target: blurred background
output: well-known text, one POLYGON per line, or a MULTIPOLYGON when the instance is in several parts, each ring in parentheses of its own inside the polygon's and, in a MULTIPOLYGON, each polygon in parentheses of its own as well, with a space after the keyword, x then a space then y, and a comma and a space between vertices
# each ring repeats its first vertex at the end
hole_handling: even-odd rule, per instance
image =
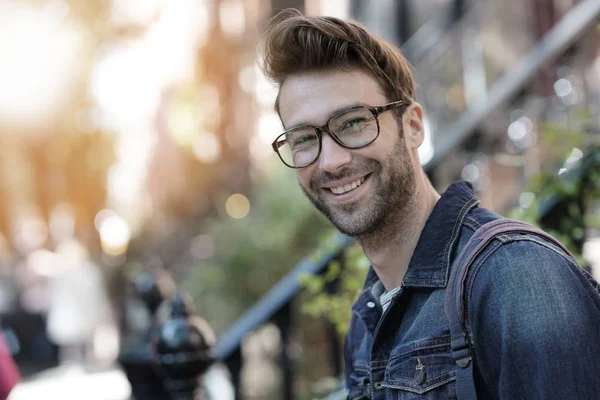
POLYGON ((342 369, 341 346, 351 304, 369 265, 353 242, 335 233, 298 190, 294 171, 282 166, 269 145, 282 129, 273 107, 277 89, 260 74, 257 41, 264 22, 282 8, 295 7, 306 13, 355 19, 402 49, 414 66, 419 99, 426 112, 426 140, 420 158, 435 187, 441 191, 460 178, 472 183, 486 208, 545 227, 572 248, 584 267, 600 278, 600 157, 600 0, 0 0, 0 309, 3 337, 24 378, 10 399, 131 399, 137 390, 129 367, 153 362, 162 327, 177 316, 169 300, 176 287, 185 299, 187 312, 199 317, 215 360, 204 381, 211 398, 279 399, 344 398, 339 388, 342 369))

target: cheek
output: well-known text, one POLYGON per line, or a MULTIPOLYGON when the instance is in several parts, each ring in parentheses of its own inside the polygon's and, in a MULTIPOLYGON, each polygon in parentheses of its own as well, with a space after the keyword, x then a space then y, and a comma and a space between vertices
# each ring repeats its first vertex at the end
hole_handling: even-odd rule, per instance
POLYGON ((387 159, 387 158, 393 150, 400 139, 397 135, 392 136, 390 132, 381 132, 377 140, 370 146, 364 149, 361 153, 362 156, 376 160, 381 162, 387 159))
POLYGON ((380 138, 383 145, 385 143, 386 148, 391 149, 400 140, 402 140, 401 135, 399 130, 393 130, 387 129, 389 130, 382 130, 380 133, 380 137, 377 139, 380 140, 380 138))
POLYGON ((400 136, 398 132, 396 124, 387 123, 383 124, 380 121, 380 129, 379 134, 377 138, 371 145, 366 147, 364 150, 368 150, 369 154, 375 154, 380 155, 392 149, 397 142, 400 136))
POLYGON ((300 184, 302 186, 306 189, 310 189, 310 183, 312 175, 312 169, 313 168, 309 167, 308 168, 304 168, 296 171, 297 177, 300 184))

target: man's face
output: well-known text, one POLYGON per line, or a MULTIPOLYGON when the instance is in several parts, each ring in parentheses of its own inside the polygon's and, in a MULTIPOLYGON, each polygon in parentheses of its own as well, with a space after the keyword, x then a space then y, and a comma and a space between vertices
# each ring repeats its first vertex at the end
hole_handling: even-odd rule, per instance
MULTIPOLYGON (((352 150, 341 147, 327 134, 322 135, 322 149, 318 160, 310 166, 296 170, 301 189, 317 208, 342 232, 351 236, 359 236, 376 232, 389 219, 402 219, 407 211, 406 206, 415 192, 415 175, 410 152, 403 137, 403 129, 395 111, 387 111, 379 116, 380 136, 366 148, 352 150)), ((288 77, 280 89, 280 115, 286 130, 300 125, 322 126, 336 112, 358 105, 379 106, 398 99, 387 100, 375 78, 359 70, 316 72, 288 77)))

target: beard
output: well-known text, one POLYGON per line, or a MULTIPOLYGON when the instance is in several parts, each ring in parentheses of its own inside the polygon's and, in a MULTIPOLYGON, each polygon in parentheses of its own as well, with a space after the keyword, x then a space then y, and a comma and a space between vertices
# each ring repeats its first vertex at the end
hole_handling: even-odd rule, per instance
POLYGON ((416 189, 415 177, 410 155, 401 135, 392 151, 382 163, 376 160, 370 159, 358 160, 348 167, 340 174, 336 175, 326 171, 322 171, 314 176, 310 183, 310 192, 300 185, 303 192, 318 210, 341 232, 349 236, 356 237, 370 235, 383 230, 385 226, 391 223, 401 224, 410 212, 412 200, 416 189), (369 179, 372 180, 371 198, 366 205, 363 198, 353 202, 333 205, 327 202, 322 193, 322 187, 324 183, 370 173, 369 179))

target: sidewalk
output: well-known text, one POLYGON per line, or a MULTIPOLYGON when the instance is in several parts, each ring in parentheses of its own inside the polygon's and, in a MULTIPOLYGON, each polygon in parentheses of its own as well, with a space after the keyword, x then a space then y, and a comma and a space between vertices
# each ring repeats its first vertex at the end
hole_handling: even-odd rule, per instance
POLYGON ((13 389, 8 400, 26 400, 49 399, 74 400, 129 400, 131 395, 130 385, 122 371, 116 366, 95 370, 76 364, 70 364, 48 370, 27 378, 13 389))

